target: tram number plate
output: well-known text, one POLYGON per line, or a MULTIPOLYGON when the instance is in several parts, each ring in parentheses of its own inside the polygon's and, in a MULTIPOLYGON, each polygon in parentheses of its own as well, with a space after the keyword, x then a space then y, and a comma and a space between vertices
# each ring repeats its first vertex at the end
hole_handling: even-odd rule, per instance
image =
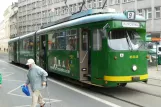
POLYGON ((140 79, 140 77, 132 77, 132 81, 139 81, 140 79))

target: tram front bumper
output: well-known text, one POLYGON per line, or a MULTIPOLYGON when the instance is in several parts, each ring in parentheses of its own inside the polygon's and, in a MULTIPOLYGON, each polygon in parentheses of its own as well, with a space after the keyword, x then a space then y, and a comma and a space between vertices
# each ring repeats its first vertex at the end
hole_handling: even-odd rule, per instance
POLYGON ((144 81, 148 79, 148 74, 144 74, 146 75, 140 75, 126 76, 104 76, 104 81, 110 82, 108 81, 113 82, 133 82, 140 81, 144 81))

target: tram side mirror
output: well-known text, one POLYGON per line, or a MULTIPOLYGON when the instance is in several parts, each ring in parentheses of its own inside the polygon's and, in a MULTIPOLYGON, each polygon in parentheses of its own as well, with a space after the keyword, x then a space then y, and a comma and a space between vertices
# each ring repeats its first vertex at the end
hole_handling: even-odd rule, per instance
POLYGON ((103 39, 106 38, 107 32, 106 30, 103 30, 101 33, 103 39))

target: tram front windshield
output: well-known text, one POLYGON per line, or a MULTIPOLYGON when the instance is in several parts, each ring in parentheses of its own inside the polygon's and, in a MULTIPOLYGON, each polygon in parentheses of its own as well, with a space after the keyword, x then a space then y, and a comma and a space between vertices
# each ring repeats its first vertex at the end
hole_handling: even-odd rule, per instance
POLYGON ((143 49, 141 50, 145 49, 144 43, 139 34, 134 30, 112 30, 114 31, 110 31, 108 34, 108 43, 109 47, 115 50, 138 50, 143 49))

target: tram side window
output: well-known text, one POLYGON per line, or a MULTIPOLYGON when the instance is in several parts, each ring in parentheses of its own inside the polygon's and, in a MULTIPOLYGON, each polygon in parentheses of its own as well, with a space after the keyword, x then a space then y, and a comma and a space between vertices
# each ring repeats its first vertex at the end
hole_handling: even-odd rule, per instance
POLYGON ((88 36, 87 32, 83 32, 82 37, 82 50, 84 51, 88 50, 88 36))
POLYGON ((102 48, 102 38, 104 35, 104 33, 102 29, 95 29, 93 32, 93 50, 101 50, 102 48))
POLYGON ((56 37, 58 36, 58 32, 53 32, 55 33, 51 33, 49 36, 50 45, 49 49, 50 48, 49 50, 56 50, 57 48, 57 41, 56 37))
POLYGON ((66 46, 65 42, 66 44, 65 39, 65 31, 62 31, 57 33, 56 41, 57 45, 56 43, 57 47, 57 49, 60 50, 65 50, 65 44, 66 46))
POLYGON ((48 50, 51 50, 56 49, 56 42, 54 33, 49 33, 51 34, 47 34, 49 35, 48 38, 48 50))
POLYGON ((26 51, 32 51, 33 49, 33 44, 34 46, 33 39, 32 37, 28 38, 27 38, 23 40, 23 49, 26 51))
POLYGON ((20 40, 20 50, 24 50, 23 45, 23 40, 20 40))
POLYGON ((75 29, 71 30, 67 30, 66 33, 67 31, 66 42, 66 50, 76 50, 77 48, 77 30, 75 29))
POLYGON ((9 45, 9 52, 13 52, 13 47, 12 43, 10 44, 9 45))
POLYGON ((40 48, 40 43, 39 36, 37 36, 36 39, 36 46, 38 52, 40 48))
POLYGON ((28 50, 31 51, 33 50, 34 43, 33 40, 35 38, 31 37, 28 39, 28 44, 29 42, 28 46, 28 50))
POLYGON ((158 51, 159 49, 159 53, 161 51, 161 47, 159 47, 158 51))

